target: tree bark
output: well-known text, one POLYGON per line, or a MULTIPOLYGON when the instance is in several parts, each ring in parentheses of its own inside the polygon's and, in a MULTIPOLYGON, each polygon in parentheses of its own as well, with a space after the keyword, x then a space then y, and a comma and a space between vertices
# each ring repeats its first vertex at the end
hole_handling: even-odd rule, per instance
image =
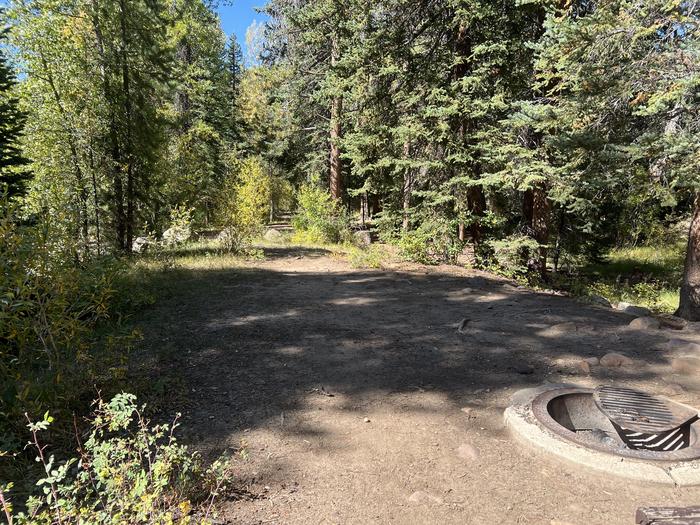
POLYGON ((525 221, 527 230, 527 234, 531 237, 540 245, 536 256, 529 255, 528 266, 533 267, 543 278, 546 274, 548 252, 547 245, 549 238, 549 222, 550 208, 547 196, 547 191, 543 185, 539 185, 526 191, 523 196, 523 217, 525 221))
MULTIPOLYGON (((341 95, 336 95, 332 98, 331 105, 330 142, 330 192, 333 199, 337 200, 341 200, 343 196, 343 184, 342 161, 340 154, 340 150, 339 141, 342 136, 341 120, 343 107, 343 100, 341 95)), ((336 66, 339 55, 339 50, 336 36, 332 42, 331 61, 331 67, 336 66)))
POLYGON ((683 278, 680 291, 680 300, 678 309, 674 315, 690 321, 700 321, 700 191, 695 196, 692 219, 689 230, 687 247, 683 278))
MULTIPOLYGON (((413 172, 412 168, 408 167, 404 170, 404 176, 402 192, 402 206, 403 210, 402 231, 408 231, 410 226, 409 216, 409 212, 411 205, 413 185, 413 172)), ((404 159, 408 160, 410 156, 410 141, 405 141, 403 148, 403 153, 404 159)))
POLYGON ((132 114, 130 84, 130 75, 127 50, 128 40, 126 21, 127 14, 126 9, 126 0, 120 0, 121 57, 123 100, 123 107, 125 123, 125 154, 127 166, 126 167, 127 178, 126 183, 126 218, 125 249, 127 253, 131 252, 133 243, 135 215, 135 183, 133 146, 131 133, 132 127, 132 114))

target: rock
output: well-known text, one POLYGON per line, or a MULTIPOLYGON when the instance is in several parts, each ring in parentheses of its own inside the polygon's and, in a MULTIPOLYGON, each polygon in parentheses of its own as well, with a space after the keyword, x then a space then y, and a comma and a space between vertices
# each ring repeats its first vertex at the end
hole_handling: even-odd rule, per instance
POLYGON ((663 394, 669 396, 675 396, 682 395, 685 391, 682 385, 675 383, 670 383, 663 389, 663 394))
POLYGON ((133 252, 138 254, 145 253, 148 249, 151 243, 151 241, 146 237, 138 237, 133 241, 132 248, 133 252))
POLYGON ((164 232, 162 238, 163 242, 168 245, 176 245, 185 242, 190 239, 191 235, 191 231, 189 228, 179 227, 171 227, 164 232))
POLYGON ((369 423, 372 421, 369 418, 365 417, 363 421, 365 422, 363 423, 369 423))
POLYGON ((578 331, 577 325, 573 322, 564 322, 551 326, 543 331, 541 334, 546 337, 553 337, 565 335, 569 335, 578 331))
POLYGON ((649 316, 639 317, 633 320, 629 323, 629 327, 633 329, 641 330, 650 329, 659 329, 661 325, 657 319, 653 317, 649 316))
POLYGON ((629 366, 633 364, 633 360, 626 356, 622 354, 618 353, 608 353, 600 359, 600 364, 607 368, 613 368, 620 367, 629 366))
POLYGON ((668 314, 660 314, 657 318, 663 327, 669 328, 675 330, 681 330, 685 329, 688 324, 687 320, 668 314))
POLYGON ((366 230, 360 230, 353 233, 353 238, 356 245, 361 246, 368 246, 372 243, 370 231, 366 230))
POLYGON ((513 370, 519 374, 524 375, 529 375, 533 374, 535 370, 533 366, 528 364, 517 364, 513 366, 513 370))
POLYGON ((590 375, 591 369, 590 365, 587 361, 583 360, 576 362, 576 370, 581 373, 586 375, 590 375))
POLYGON ((408 496, 408 502, 416 504, 426 504, 433 503, 442 504, 443 502, 442 498, 432 495, 422 491, 417 491, 408 496))
POLYGON ((612 305, 610 301, 606 298, 600 295, 594 294, 587 297, 590 303, 610 308, 612 308, 612 305))
POLYGON ((636 306, 626 302, 619 302, 616 307, 617 310, 639 317, 645 317, 651 315, 651 311, 645 307, 636 306))
POLYGON ((467 332, 468 322, 469 324, 470 320, 471 319, 465 318, 459 324, 457 329, 458 333, 463 334, 467 332))
POLYGON ((473 460, 477 459, 479 454, 476 448, 469 444, 465 443, 458 447, 456 452, 458 456, 462 459, 469 460, 473 460))
POLYGON ((274 242, 278 241, 282 238, 282 234, 278 230, 273 228, 268 228, 263 237, 265 239, 263 240, 274 242))
POLYGON ((589 357, 584 359, 584 361, 591 366, 596 366, 600 365, 600 361, 599 358, 595 357, 589 357))
POLYGON ((690 356, 696 356, 700 357, 700 344, 680 339, 672 339, 663 345, 665 350, 673 353, 677 355, 690 356))
POLYGON ((682 356, 671 359, 671 367, 676 373, 684 375, 693 375, 700 374, 700 357, 690 356, 682 356))

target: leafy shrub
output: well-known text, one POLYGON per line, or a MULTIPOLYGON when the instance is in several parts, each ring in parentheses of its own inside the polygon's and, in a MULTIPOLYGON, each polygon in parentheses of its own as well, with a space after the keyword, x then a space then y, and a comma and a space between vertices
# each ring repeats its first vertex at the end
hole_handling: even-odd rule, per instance
POLYGON ((192 215, 195 209, 182 206, 176 206, 171 210, 170 217, 170 225, 163 235, 163 244, 168 247, 176 246, 185 242, 190 239, 192 233, 191 229, 192 221, 192 215))
POLYGON ((112 258, 105 257, 75 262, 76 251, 70 241, 52 228, 50 220, 41 220, 34 226, 21 226, 10 208, 5 208, 0 215, 0 435, 2 440, 18 442, 16 435, 21 430, 24 411, 42 412, 51 406, 65 408, 107 373, 121 376, 125 365, 125 353, 132 336, 114 336, 110 345, 95 346, 93 330, 97 324, 110 316, 118 280, 125 273, 126 265, 112 258))
POLYGON ((302 185, 298 192, 297 198, 298 204, 298 210, 292 221, 295 232, 292 242, 319 243, 337 243, 349 239, 348 218, 338 202, 333 199, 329 193, 320 187, 318 178, 314 178, 311 182, 302 185))
POLYGON ((382 267, 385 255, 381 247, 374 245, 364 248, 351 248, 348 254, 348 258, 350 265, 354 268, 363 269, 367 268, 378 269, 382 267))
POLYGON ((408 260, 425 264, 438 264, 444 262, 454 262, 462 249, 462 244, 456 236, 457 228, 453 221, 441 218, 425 219, 414 229, 400 232, 397 243, 401 256, 408 260))
POLYGON ((243 251, 253 238, 261 233, 269 216, 270 210, 271 183, 270 178, 264 171, 261 160, 256 157, 252 157, 243 162, 238 172, 233 175, 225 185, 219 211, 223 229, 220 240, 226 250, 234 252, 243 251))
POLYGON ((528 263, 529 257, 533 254, 537 254, 539 247, 539 243, 531 237, 523 235, 513 235, 502 240, 492 241, 488 244, 493 252, 493 259, 495 267, 490 268, 501 274, 512 278, 525 276, 528 272, 528 263))
POLYGON ((37 454, 37 461, 43 469, 43 477, 36 482, 40 494, 29 496, 22 512, 15 512, 10 501, 12 484, 0 486, 0 504, 10 525, 58 525, 78 523, 93 524, 188 524, 193 522, 193 511, 197 511, 197 523, 208 523, 214 498, 224 490, 229 472, 228 462, 222 459, 205 469, 199 456, 177 441, 175 434, 179 414, 171 424, 152 425, 142 416, 143 407, 138 407, 133 394, 118 394, 108 403, 99 401, 91 422, 91 430, 83 444, 78 438, 77 448, 79 455, 61 463, 46 453, 46 447, 40 439, 40 434, 48 429, 53 420, 47 413, 40 422, 29 421, 30 442, 37 454))

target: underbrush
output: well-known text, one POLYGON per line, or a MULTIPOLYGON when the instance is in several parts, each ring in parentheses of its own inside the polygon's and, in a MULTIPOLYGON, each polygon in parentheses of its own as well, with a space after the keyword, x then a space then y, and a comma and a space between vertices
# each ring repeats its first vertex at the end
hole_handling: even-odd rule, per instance
POLYGON ((83 435, 76 430, 75 437, 76 456, 61 461, 51 451, 43 439, 54 419, 46 413, 40 422, 28 420, 29 446, 36 455, 36 461, 42 472, 35 484, 39 489, 24 499, 16 492, 12 483, 0 484, 0 506, 9 525, 128 524, 139 525, 143 524, 182 525, 193 523, 210 523, 215 498, 225 493, 230 475, 231 461, 223 457, 206 468, 200 457, 178 442, 176 436, 179 415, 169 424, 152 425, 143 415, 144 407, 137 405, 135 395, 119 393, 109 402, 98 401, 87 432, 83 435))
POLYGON ((564 289, 577 296, 601 295, 613 303, 623 301, 646 307, 658 312, 671 313, 678 307, 680 285, 683 271, 685 244, 680 241, 676 242, 651 246, 625 247, 613 249, 609 252, 603 261, 586 265, 575 275, 554 275, 552 284, 557 288, 564 289))

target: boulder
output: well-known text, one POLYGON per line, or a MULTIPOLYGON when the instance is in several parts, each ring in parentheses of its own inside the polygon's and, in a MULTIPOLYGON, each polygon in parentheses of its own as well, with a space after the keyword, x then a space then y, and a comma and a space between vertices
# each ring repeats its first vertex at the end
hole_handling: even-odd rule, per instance
POLYGON ((696 356, 700 357, 700 344, 695 343, 688 341, 680 339, 672 339, 664 344, 664 350, 671 352, 676 355, 687 355, 696 356))
POLYGON ((576 370, 580 373, 585 375, 589 375, 591 372, 591 367, 589 363, 585 360, 581 360, 576 363, 576 370))
POLYGON ((353 233, 354 243, 359 246, 368 246, 372 243, 370 231, 366 230, 360 230, 353 233))
POLYGON ((617 353, 608 353, 600 359, 600 364, 607 368, 613 368, 624 367, 629 366, 633 364, 633 360, 623 354, 617 353))
POLYGON ((633 329, 639 330, 654 329, 658 329, 661 327, 660 323, 656 318, 649 316, 639 317, 633 320, 629 323, 629 327, 633 329))
POLYGON ((275 242, 279 241, 282 237, 282 235, 278 230, 273 228, 268 228, 264 235, 264 240, 268 241, 275 242))
POLYGON ((151 241, 146 237, 138 237, 133 241, 132 248, 132 252, 139 254, 145 253, 148 249, 151 243, 151 241))
POLYGON ((600 361, 598 357, 588 357, 590 358, 586 358, 582 361, 584 361, 591 366, 596 366, 600 365, 600 361))
POLYGON ((616 307, 616 309, 625 313, 633 315, 639 317, 645 317, 651 315, 651 311, 645 307, 636 306, 626 302, 619 302, 616 307))
POLYGON ((164 232, 162 238, 163 242, 167 245, 175 245, 183 243, 190 239, 191 235, 191 230, 188 228, 175 227, 171 227, 164 232))
POLYGON ((591 303, 601 306, 609 308, 612 308, 612 305, 610 301, 606 298, 600 295, 594 294, 589 296, 588 297, 588 301, 591 303))
POLYGON ((700 374, 700 357, 690 356, 682 356, 671 359, 671 367, 676 373, 684 375, 695 375, 700 374))
POLYGON ((657 316, 657 318, 663 327, 664 327, 676 330, 681 330, 685 329, 688 324, 687 320, 668 314, 662 314, 657 316))

